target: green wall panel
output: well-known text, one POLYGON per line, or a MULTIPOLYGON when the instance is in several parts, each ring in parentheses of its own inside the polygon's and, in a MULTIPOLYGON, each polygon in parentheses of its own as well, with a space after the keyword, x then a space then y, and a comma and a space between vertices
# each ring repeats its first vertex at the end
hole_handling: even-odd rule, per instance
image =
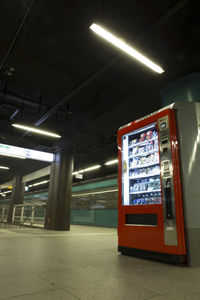
POLYGON ((94 225, 97 226, 113 227, 117 227, 118 223, 118 213, 117 209, 109 210, 101 210, 97 209, 99 210, 95 210, 95 221, 94 225))
POLYGON ((83 225, 83 224, 87 225, 100 226, 108 227, 112 227, 116 228, 118 225, 118 213, 117 209, 108 209, 110 210, 102 209, 98 209, 94 210, 72 210, 71 213, 71 224, 78 224, 83 225))
MULTIPOLYGON (((71 224, 75 224, 86 225, 96 226, 111 227, 116 228, 118 224, 118 213, 117 209, 113 207, 108 209, 104 208, 105 209, 71 209, 71 224)), ((117 177, 112 178, 99 181, 82 184, 72 186, 72 192, 75 193, 85 191, 90 191, 92 192, 98 190, 104 189, 108 189, 113 187, 117 188, 117 177)), ((29 194, 24 196, 24 200, 33 199, 47 200, 48 196, 47 190, 42 192, 38 192, 29 194)))
POLYGON ((104 180, 90 183, 86 184, 82 184, 81 186, 81 184, 76 186, 72 186, 72 192, 76 192, 90 190, 98 189, 103 188, 114 186, 117 186, 118 182, 117 183, 117 178, 111 178, 113 179, 104 180))
POLYGON ((45 201, 48 197, 48 192, 34 192, 36 193, 32 193, 24 196, 24 199, 34 199, 32 198, 36 199, 40 199, 40 200, 44 198, 45 201))
POLYGON ((7 202, 10 203, 10 198, 4 198, 6 199, 2 199, 1 198, 0 203, 2 202, 3 203, 7 202))
POLYGON ((176 80, 161 90, 160 95, 161 93, 163 107, 175 102, 183 101, 196 102, 200 102, 200 72, 195 72, 197 73, 192 73, 185 76, 176 80))

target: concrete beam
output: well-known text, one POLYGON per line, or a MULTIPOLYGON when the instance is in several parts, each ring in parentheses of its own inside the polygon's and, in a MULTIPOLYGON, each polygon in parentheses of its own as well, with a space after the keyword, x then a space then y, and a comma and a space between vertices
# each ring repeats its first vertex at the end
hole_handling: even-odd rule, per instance
MULTIPOLYGON (((22 177, 22 183, 26 183, 26 182, 34 180, 38 178, 44 177, 45 176, 50 175, 50 172, 51 166, 49 166, 44 168, 28 174, 22 177)), ((7 188, 8 186, 12 186, 13 181, 12 180, 1 184, 0 185, 0 189, 7 188)))

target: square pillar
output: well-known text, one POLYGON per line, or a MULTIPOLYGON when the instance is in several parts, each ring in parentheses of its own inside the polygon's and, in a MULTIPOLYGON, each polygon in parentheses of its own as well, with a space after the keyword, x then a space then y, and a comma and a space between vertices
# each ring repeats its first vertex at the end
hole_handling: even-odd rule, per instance
POLYGON ((12 188, 11 200, 9 208, 8 217, 7 222, 12 222, 13 208, 14 205, 17 204, 23 204, 24 198, 24 193, 25 183, 22 183, 22 176, 19 174, 18 174, 14 177, 13 181, 12 188))
POLYGON ((70 230, 70 214, 71 206, 72 184, 73 158, 73 149, 70 147, 65 147, 58 151, 55 155, 54 161, 51 166, 50 179, 49 187, 48 200, 46 209, 45 224, 45 229, 58 230, 70 230))

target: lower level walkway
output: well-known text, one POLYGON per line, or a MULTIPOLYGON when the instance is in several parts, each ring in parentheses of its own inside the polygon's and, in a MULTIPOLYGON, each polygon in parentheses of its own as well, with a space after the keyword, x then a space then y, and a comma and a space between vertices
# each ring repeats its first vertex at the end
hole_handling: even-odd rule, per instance
POLYGON ((0 229, 0 299, 39 300, 49 300, 53 299, 64 300, 133 300, 155 300, 200 299, 200 268, 191 268, 172 265, 120 255, 117 251, 117 234, 116 229, 103 228, 80 226, 71 226, 71 232, 64 232, 46 231, 38 229, 0 229))

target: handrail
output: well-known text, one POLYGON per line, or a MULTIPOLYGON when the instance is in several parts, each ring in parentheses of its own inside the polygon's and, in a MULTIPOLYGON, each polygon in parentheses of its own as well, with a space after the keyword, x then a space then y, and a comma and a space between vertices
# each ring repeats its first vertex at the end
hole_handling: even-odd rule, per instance
MULTIPOLYGON (((28 216, 27 215, 26 220, 25 218, 21 224, 20 222, 19 228, 21 228, 28 219, 30 217, 28 216)), ((31 214, 35 209, 34 205, 32 209, 31 210, 31 214)))
POLYGON ((44 227, 45 217, 46 208, 46 204, 42 203, 35 203, 33 204, 20 204, 14 205, 13 210, 12 223, 18 223, 20 228, 26 224, 26 226, 43 227, 44 227), (37 216, 37 215, 34 213, 38 211, 38 209, 43 213, 42 217, 37 216), (28 215, 26 215, 26 212, 28 212, 28 215), (40 221, 41 219, 41 223, 40 221))

